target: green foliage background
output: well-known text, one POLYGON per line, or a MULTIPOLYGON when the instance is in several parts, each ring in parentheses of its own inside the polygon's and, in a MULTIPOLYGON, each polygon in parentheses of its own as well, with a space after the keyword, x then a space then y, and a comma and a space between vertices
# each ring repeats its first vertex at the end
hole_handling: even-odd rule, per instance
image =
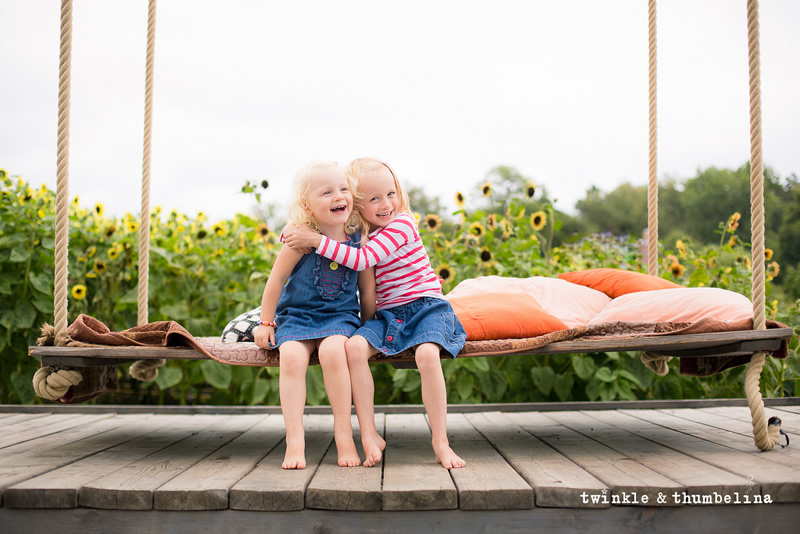
MULTIPOLYGON (((464 279, 493 274, 512 277, 551 276, 578 269, 608 267, 645 271, 641 261, 642 244, 636 238, 609 233, 585 235, 580 220, 560 213, 545 193, 510 167, 496 167, 477 190, 466 192, 475 208, 465 208, 446 218, 439 204, 412 190, 412 203, 438 212, 420 214, 421 232, 433 266, 445 280, 445 293, 464 279)), ((196 336, 218 336, 229 319, 257 305, 278 249, 276 234, 257 218, 241 214, 213 224, 202 213, 193 218, 155 208, 151 216, 150 321, 175 319, 196 336)), ((462 403, 723 397, 743 397, 744 367, 702 379, 680 376, 674 359, 667 377, 657 377, 643 366, 637 353, 611 353, 455 359, 443 363, 450 403, 462 403)), ((54 193, 43 186, 37 189, 0 169, 0 382, 0 403, 39 403, 32 390, 31 378, 39 363, 27 355, 27 347, 35 342, 40 324, 53 321, 54 193)), ((116 331, 136 325, 138 219, 132 216, 106 217, 102 206, 82 207, 77 196, 70 205, 70 321, 81 312, 97 317, 116 331)), ((174 361, 169 361, 154 382, 138 383, 120 368, 121 391, 98 398, 102 403, 185 404, 278 404, 277 369, 228 366, 211 361, 174 361)), ((695 245, 688 231, 680 242, 664 240, 662 276, 688 286, 719 287, 750 295, 749 247, 739 229, 730 230, 731 210, 712 222, 719 242, 695 245)), ((378 364, 373 365, 377 403, 421 403, 419 372, 378 364)), ((761 388, 765 396, 796 396, 799 373, 796 335, 787 360, 767 359, 761 388)), ((788 291, 773 291, 772 279, 769 283, 768 316, 789 325, 799 325, 800 305, 788 291)), ((316 365, 308 373, 308 404, 327 403, 320 370, 316 365)), ((601 192, 589 191, 583 208, 600 207, 601 192)), ((259 199, 264 190, 249 182, 241 190, 259 199)), ((768 274, 779 277, 777 258, 769 258, 768 274)), ((638 195, 634 189, 618 192, 625 204, 638 195)), ((634 218, 626 232, 645 227, 634 218)), ((620 215, 612 210, 604 212, 609 222, 620 215)))

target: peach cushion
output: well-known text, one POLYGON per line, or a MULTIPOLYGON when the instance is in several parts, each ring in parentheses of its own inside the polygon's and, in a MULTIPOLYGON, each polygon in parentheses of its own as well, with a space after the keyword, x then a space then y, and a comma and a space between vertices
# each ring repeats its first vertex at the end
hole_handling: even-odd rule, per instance
POLYGON ((677 288, 681 288, 682 286, 661 278, 633 271, 607 268, 599 268, 558 274, 560 279, 598 290, 613 298, 630 293, 644 291, 677 288))
POLYGON ((490 292, 503 293, 524 294, 533 297, 544 310, 560 319, 570 328, 585 325, 610 302, 611 298, 599 291, 555 278, 540 277, 522 278, 503 277, 494 275, 464 280, 447 295, 448 299, 490 292))
POLYGON ((718 288, 696 287, 647 291, 627 294, 614 299, 598 314, 590 321, 589 325, 613 321, 654 323, 661 322, 694 323, 705 318, 712 318, 720 321, 731 322, 752 318, 752 304, 748 298, 738 293, 718 288))
POLYGON ((532 297, 523 294, 501 293, 482 293, 461 297, 451 298, 449 301, 466 332, 468 341, 535 337, 559 330, 563 330, 568 328, 564 322, 544 310, 532 297))

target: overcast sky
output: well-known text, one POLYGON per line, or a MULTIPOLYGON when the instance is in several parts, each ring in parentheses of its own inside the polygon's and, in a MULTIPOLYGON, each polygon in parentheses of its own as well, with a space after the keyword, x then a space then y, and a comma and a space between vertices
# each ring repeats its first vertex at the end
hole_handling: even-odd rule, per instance
MULTIPOLYGON (((407 186, 420 185, 430 196, 442 196, 450 208, 457 189, 468 195, 494 165, 510 165, 548 190, 561 210, 570 212, 592 184, 608 192, 623 182, 648 183, 648 49, 646 0, 483 1, 461 0, 348 1, 160 0, 157 16, 151 204, 188 213, 204 211, 214 220, 252 211, 252 200, 238 192, 245 180, 271 182, 267 201, 285 203, 294 171, 315 158, 344 162, 369 154, 389 161, 407 186)), ((659 177, 689 178, 705 166, 738 167, 749 159, 749 110, 745 0, 661 0, 658 7, 659 177)), ((110 214, 139 213, 147 11, 147 0, 74 0, 70 195, 79 194, 85 207, 102 202, 110 214)), ((0 166, 34 184, 55 187, 60 2, 56 0, 0 0, 0 166)), ((800 1, 764 0, 760 3, 764 159, 781 177, 800 172, 800 1)))

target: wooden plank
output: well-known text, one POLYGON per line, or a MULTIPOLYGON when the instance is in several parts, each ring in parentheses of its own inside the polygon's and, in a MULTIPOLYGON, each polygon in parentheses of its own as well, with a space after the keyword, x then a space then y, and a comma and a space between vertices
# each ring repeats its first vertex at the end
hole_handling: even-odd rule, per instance
POLYGON ((258 462, 283 438, 284 424, 281 415, 265 416, 252 428, 226 445, 180 474, 156 490, 154 498, 154 508, 158 510, 219 510, 229 508, 229 489, 251 471, 258 462))
POLYGON ((450 473, 457 488, 459 497, 459 508, 463 510, 510 510, 529 509, 534 507, 534 490, 475 428, 469 422, 463 414, 449 414, 447 420, 449 441, 454 451, 467 462, 464 468, 451 469, 450 473))
MULTIPOLYGON (((625 410, 620 412, 615 417, 629 416, 638 419, 638 423, 631 426, 633 432, 710 464, 752 480, 761 487, 762 496, 770 495, 772 502, 800 502, 800 470, 776 463, 765 458, 765 454, 778 453, 773 451, 756 455, 739 451, 730 446, 739 438, 736 433, 722 431, 675 417, 658 411, 648 410, 625 410)), ((604 414, 604 420, 608 421, 611 416, 604 414)))
POLYGON ((153 497, 154 491, 189 467, 232 440, 254 424, 260 416, 196 416, 206 418, 211 422, 208 427, 173 445, 157 452, 141 460, 133 462, 118 470, 83 486, 79 493, 79 505, 94 508, 129 510, 148 510, 153 508, 153 497))
MULTIPOLYGON (((767 420, 775 415, 781 419, 781 428, 785 431, 793 435, 800 433, 800 414, 796 414, 789 411, 783 411, 767 407, 765 411, 767 420)), ((749 408, 719 407, 722 409, 714 410, 703 410, 699 413, 706 414, 714 414, 720 417, 748 423, 751 429, 752 429, 752 421, 749 408)), ((677 411, 673 414, 681 416, 677 411)), ((752 430, 748 433, 752 436, 752 430)))
MULTIPOLYGON (((335 446, 331 446, 327 452, 306 490, 306 507, 315 509, 361 511, 372 511, 381 509, 381 479, 383 464, 368 468, 362 465, 355 467, 339 467, 338 462, 338 454, 335 446)), ((364 457, 360 442, 360 434, 355 416, 353 416, 353 433, 360 457, 364 457)), ((376 425, 378 429, 382 429, 385 423, 383 414, 376 414, 376 425)))
POLYGON ((0 419, 0 436, 5 430, 6 426, 20 422, 47 416, 52 414, 52 412, 48 411, 47 412, 37 413, 3 413, 3 419, 0 419))
POLYGON ((29 346, 28 355, 34 357, 70 357, 101 358, 125 360, 154 359, 162 358, 171 359, 209 359, 204 354, 187 347, 161 347, 139 346, 126 346, 122 347, 110 346, 70 347, 42 346, 29 346))
MULTIPOLYGON (((701 410, 666 410, 662 412, 685 420, 694 422, 709 427, 707 434, 716 436, 718 440, 723 440, 728 447, 778 463, 793 467, 800 465, 800 449, 792 447, 784 448, 778 446, 774 449, 777 454, 765 454, 755 445, 752 424, 748 417, 750 412, 746 407, 738 408, 733 407, 724 412, 701 410), (736 417, 729 417, 726 414, 736 417)), ((785 444, 787 439, 783 436, 779 443, 785 444)))
POLYGON ((304 421, 306 444, 305 452, 307 468, 302 470, 285 470, 281 468, 285 453, 285 441, 275 448, 247 475, 231 487, 229 494, 229 507, 234 510, 261 511, 296 511, 305 509, 305 490, 333 440, 331 429, 333 420, 332 415, 305 415, 304 421))
POLYGON ((686 487, 686 493, 694 495, 707 495, 711 496, 725 492, 743 492, 753 487, 753 483, 746 478, 710 465, 657 443, 631 433, 624 425, 616 426, 602 421, 603 413, 585 412, 555 412, 547 415, 552 419, 601 443, 606 446, 671 479, 686 487))
POLYGON ((532 413, 507 414, 511 420, 558 451, 590 473, 610 488, 609 494, 589 495, 589 500, 639 506, 676 506, 671 501, 661 502, 658 497, 666 494, 685 491, 685 486, 667 477, 648 468, 610 448, 564 426, 542 414, 532 413), (643 502, 643 496, 647 496, 647 503, 643 502))
POLYGON ((495 447, 506 460, 534 489, 536 507, 557 507, 608 508, 611 503, 599 501, 582 503, 581 495, 601 495, 603 490, 608 490, 607 486, 563 455, 530 434, 499 412, 486 412, 466 415, 467 420, 495 447))
POLYGON ((77 508, 79 490, 83 485, 151 454, 178 441, 185 439, 198 429, 198 424, 201 420, 189 415, 178 415, 166 417, 154 417, 128 422, 124 430, 126 435, 138 437, 36 477, 6 488, 6 506, 21 508, 77 508))
POLYGON ((800 414, 800 406, 774 406, 770 408, 774 409, 792 413, 796 414, 800 414))
POLYGON ((431 433, 424 414, 392 414, 386 416, 386 426, 385 433, 388 446, 384 455, 382 505, 382 510, 441 510, 458 508, 458 492, 448 471, 434 461, 431 444, 431 433))
POLYGON ((55 414, 44 417, 31 419, 26 421, 21 421, 15 424, 4 427, 2 433, 0 433, 0 448, 27 441, 51 434, 55 434, 63 430, 80 426, 90 423, 98 418, 95 415, 67 414, 55 414))
POLYGON ((112 414, 98 416, 93 423, 67 430, 58 434, 45 436, 34 440, 10 446, 0 450, 0 489, 58 468, 105 449, 133 438, 124 426, 149 416, 145 415, 128 415, 113 417, 112 414))

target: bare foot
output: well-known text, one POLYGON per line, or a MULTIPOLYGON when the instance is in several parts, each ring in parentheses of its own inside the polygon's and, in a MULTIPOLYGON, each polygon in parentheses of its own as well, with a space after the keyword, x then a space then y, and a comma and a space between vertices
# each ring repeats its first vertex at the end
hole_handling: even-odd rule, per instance
POLYGON ((434 450, 437 462, 447 469, 458 468, 463 468, 467 463, 455 453, 446 443, 442 445, 433 445, 434 450))
POLYGON ((306 462, 304 452, 304 439, 302 440, 287 440, 286 450, 284 460, 282 464, 282 469, 304 469, 306 466, 306 462))
POLYGON ((373 466, 380 462, 382 458, 382 452, 386 446, 385 441, 378 433, 368 436, 362 436, 362 444, 365 455, 364 467, 369 467, 373 466))
POLYGON ((361 465, 361 461, 359 456, 351 433, 349 434, 335 435, 335 439, 338 455, 338 465, 342 467, 355 467, 361 465))

